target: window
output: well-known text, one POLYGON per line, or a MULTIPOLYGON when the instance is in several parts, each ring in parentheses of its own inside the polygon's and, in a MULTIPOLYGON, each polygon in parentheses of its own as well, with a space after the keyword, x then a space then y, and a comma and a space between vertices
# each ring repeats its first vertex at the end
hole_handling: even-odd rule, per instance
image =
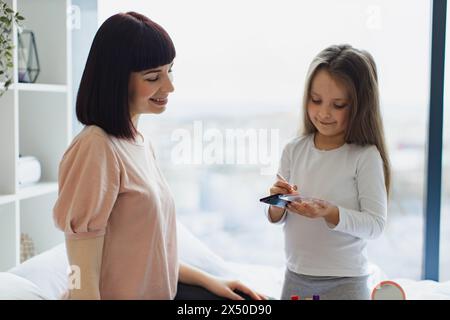
POLYGON ((447 10, 446 50, 446 58, 444 90, 444 113, 443 136, 443 158, 442 163, 443 167, 442 174, 442 194, 441 211, 440 254, 440 281, 450 281, 450 95, 449 91, 450 77, 450 30, 448 17, 450 12, 449 6, 448 5, 447 10))
POLYGON ((315 54, 330 44, 348 43, 372 53, 378 66, 382 107, 387 142, 392 163, 393 181, 386 231, 382 237, 369 243, 369 258, 391 277, 420 278, 422 269, 424 166, 428 107, 430 32, 430 1, 418 0, 383 1, 379 0, 318 1, 310 2, 288 1, 220 1, 195 0, 164 3, 115 2, 99 1, 99 23, 116 12, 134 10, 141 12, 163 25, 173 38, 178 54, 174 67, 176 90, 165 114, 155 117, 142 117, 139 128, 151 137, 158 150, 158 157, 175 196, 179 219, 221 256, 232 261, 284 266, 282 229, 266 222, 258 199, 266 194, 275 177, 268 174, 272 165, 277 166, 282 147, 297 132, 303 84, 308 66, 315 54), (174 149, 180 146, 181 138, 190 139, 191 152, 182 159, 174 154, 174 149), (256 162, 252 162, 251 154, 241 155, 250 149, 257 153, 256 162), (231 143, 238 135, 245 136, 244 143, 231 143), (236 160, 240 155, 245 160, 240 163, 236 160))

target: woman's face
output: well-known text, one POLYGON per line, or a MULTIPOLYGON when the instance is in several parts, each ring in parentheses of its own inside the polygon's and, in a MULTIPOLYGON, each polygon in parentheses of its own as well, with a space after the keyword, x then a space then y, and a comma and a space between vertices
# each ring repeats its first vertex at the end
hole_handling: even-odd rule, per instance
POLYGON ((307 104, 307 111, 310 119, 319 132, 321 134, 330 138, 343 138, 345 134, 348 122, 350 105, 349 95, 344 85, 333 79, 329 72, 325 70, 319 70, 312 80, 310 94, 307 104))
POLYGON ((158 114, 164 111, 168 102, 168 94, 174 91, 174 87, 172 83, 172 63, 159 67, 138 72, 131 72, 129 80, 129 86, 128 90, 129 94, 129 105, 131 117, 141 114, 146 114, 151 113, 158 114))

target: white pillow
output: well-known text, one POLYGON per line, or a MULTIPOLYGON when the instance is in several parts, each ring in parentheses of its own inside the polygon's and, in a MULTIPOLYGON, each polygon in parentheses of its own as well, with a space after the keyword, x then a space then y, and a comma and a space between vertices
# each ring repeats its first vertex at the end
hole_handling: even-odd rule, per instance
POLYGON ((216 254, 186 228, 181 222, 177 221, 177 232, 178 252, 180 261, 200 269, 216 276, 228 278, 232 277, 232 278, 236 277, 236 274, 222 258, 216 254))
MULTIPOLYGON (((10 272, 28 280, 35 284, 49 299, 60 299, 68 288, 68 280, 67 276, 68 262, 66 251, 65 242, 51 249, 26 261, 20 265, 10 270, 10 272)), ((181 223, 177 220, 177 232, 179 259, 183 262, 198 268, 213 275, 225 278, 243 279, 247 279, 246 274, 252 273, 251 268, 241 269, 237 268, 237 264, 227 263, 210 249, 181 223)), ((271 287, 277 287, 279 279, 275 280, 276 284, 271 287)), ((263 290, 269 293, 274 290, 263 290)))
MULTIPOLYGON (((60 299, 68 288, 68 280, 67 276, 68 262, 66 251, 65 242, 55 247, 40 254, 9 270, 9 272, 19 276, 32 282, 50 299, 60 299)), ((223 259, 217 255, 212 251, 179 222, 177 222, 177 233, 179 257, 181 261, 217 276, 224 277, 236 277, 236 275, 223 259)))
POLYGON ((7 272, 0 272, 0 300, 46 300, 47 298, 37 286, 28 280, 11 273, 7 272))
POLYGON ((68 277, 67 273, 68 267, 68 261, 66 253, 65 242, 42 253, 9 270, 10 272, 28 280, 35 284, 49 299, 60 299, 63 294, 68 290, 68 277))

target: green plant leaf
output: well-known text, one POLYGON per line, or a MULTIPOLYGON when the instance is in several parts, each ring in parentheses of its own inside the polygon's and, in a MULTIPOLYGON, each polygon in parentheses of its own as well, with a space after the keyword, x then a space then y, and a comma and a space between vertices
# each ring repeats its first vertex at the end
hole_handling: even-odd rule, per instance
POLYGON ((0 88, 0 97, 7 91, 12 82, 12 79, 10 75, 9 70, 13 68, 13 51, 14 47, 13 42, 12 35, 13 23, 20 27, 21 23, 19 22, 25 20, 25 18, 10 8, 4 0, 0 0, 0 79, 5 80, 3 88, 0 88))

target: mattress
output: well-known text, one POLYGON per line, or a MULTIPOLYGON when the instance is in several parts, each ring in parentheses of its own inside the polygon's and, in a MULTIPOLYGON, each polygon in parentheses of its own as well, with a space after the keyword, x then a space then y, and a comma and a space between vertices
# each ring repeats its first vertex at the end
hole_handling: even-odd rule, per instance
MULTIPOLYGON (((0 299, 49 299, 54 300, 61 299, 67 290, 68 265, 65 244, 62 243, 28 260, 7 272, 0 273, 0 299)), ((284 267, 277 267, 262 265, 229 262, 225 261, 211 250, 182 225, 178 222, 177 229, 180 260, 216 276, 229 279, 237 279, 253 289, 268 296, 276 298, 280 297, 284 274, 284 267)), ((440 299, 450 300, 450 282, 418 281, 407 279, 389 279, 383 271, 372 263, 370 267, 369 287, 374 288, 382 281, 393 281, 399 284, 403 289, 407 299, 415 300, 440 299)))

